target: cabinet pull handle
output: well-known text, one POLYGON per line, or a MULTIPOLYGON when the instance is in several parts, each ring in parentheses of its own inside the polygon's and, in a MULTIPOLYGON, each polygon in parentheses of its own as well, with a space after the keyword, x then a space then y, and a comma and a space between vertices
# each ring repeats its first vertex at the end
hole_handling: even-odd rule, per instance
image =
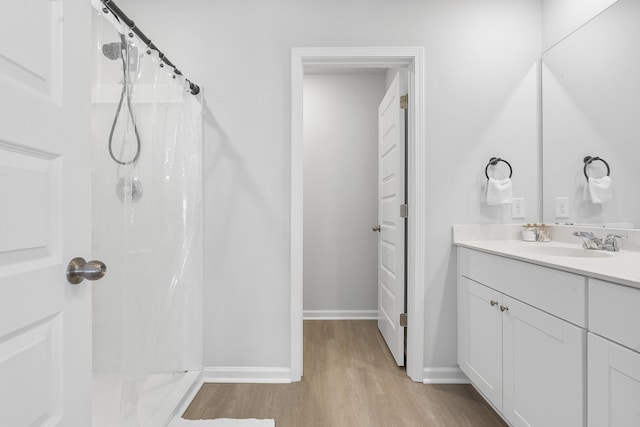
POLYGON ((502 312, 507 311, 509 310, 508 306, 500 305, 500 307, 499 307, 502 312))
POLYGON ((491 306, 495 306, 498 305, 498 302, 494 300, 491 300, 490 303, 491 306))

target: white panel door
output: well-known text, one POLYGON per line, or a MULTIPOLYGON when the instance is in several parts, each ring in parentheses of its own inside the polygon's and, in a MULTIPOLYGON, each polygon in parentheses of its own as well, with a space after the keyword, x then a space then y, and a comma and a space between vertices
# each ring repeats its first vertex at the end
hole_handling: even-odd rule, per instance
POLYGON ((88 284, 70 285, 65 276, 68 261, 75 256, 90 256, 90 190, 89 153, 90 21, 90 2, 83 0, 19 0, 5 4, 0 19, 0 427, 42 426, 86 427, 91 425, 91 293, 88 284))
POLYGON ((541 427, 554 426, 584 426, 586 375, 586 331, 576 326, 509 297, 503 295, 503 414, 513 426, 541 427))
POLYGON ((378 150, 378 211, 379 221, 378 256, 378 326, 399 367, 404 365, 404 328, 400 326, 400 315, 405 310, 405 220, 400 214, 400 206, 405 203, 405 130, 404 111, 400 106, 401 73, 398 73, 389 88, 378 108, 378 127, 379 131, 378 150))
POLYGON ((503 392, 502 375, 502 323, 503 317, 500 308, 502 301, 502 296, 499 292, 461 276, 458 279, 458 322, 459 364, 461 369, 469 378, 479 390, 498 410, 502 410, 502 396, 503 392))
POLYGON ((588 333, 588 427, 615 427, 640 426, 640 354, 598 336, 588 333))

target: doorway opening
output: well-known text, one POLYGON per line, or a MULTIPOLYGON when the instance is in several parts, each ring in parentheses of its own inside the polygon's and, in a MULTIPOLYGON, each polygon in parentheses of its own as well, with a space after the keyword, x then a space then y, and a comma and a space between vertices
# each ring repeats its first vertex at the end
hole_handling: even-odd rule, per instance
POLYGON ((406 288, 408 326, 406 340, 406 359, 407 375, 414 381, 422 382, 423 375, 424 293, 424 230, 426 222, 425 195, 425 179, 426 149, 424 145, 423 126, 423 48, 293 48, 292 53, 292 100, 291 241, 291 328, 290 332, 291 354, 291 381, 299 381, 303 373, 302 359, 303 287, 303 218, 304 185, 303 100, 305 71, 312 69, 383 69, 402 68, 408 70, 408 88, 409 100, 407 138, 408 163, 407 190, 408 197, 407 218, 408 226, 411 231, 407 237, 406 288))
POLYGON ((376 183, 378 176, 377 147, 378 130, 377 117, 378 106, 384 96, 387 77, 387 69, 305 69, 304 82, 304 201, 304 264, 303 307, 305 320, 377 320, 377 248, 378 234, 371 229, 378 223, 378 211, 376 183))

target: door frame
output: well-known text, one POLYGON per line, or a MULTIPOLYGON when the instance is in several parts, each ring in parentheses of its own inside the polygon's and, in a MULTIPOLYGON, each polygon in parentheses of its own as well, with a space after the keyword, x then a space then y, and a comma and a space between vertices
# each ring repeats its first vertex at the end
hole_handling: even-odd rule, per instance
POLYGON ((424 47, 299 47, 291 50, 291 144, 290 279, 290 370, 291 382, 300 381, 303 373, 303 165, 304 161, 303 132, 303 84, 305 67, 346 68, 384 68, 405 67, 409 70, 408 83, 409 104, 408 149, 408 225, 410 232, 407 241, 407 312, 409 323, 407 334, 407 374, 413 381, 422 382, 424 374, 424 305, 426 269, 426 226, 428 219, 425 194, 427 190, 426 173, 428 148, 425 142, 424 125, 424 47))

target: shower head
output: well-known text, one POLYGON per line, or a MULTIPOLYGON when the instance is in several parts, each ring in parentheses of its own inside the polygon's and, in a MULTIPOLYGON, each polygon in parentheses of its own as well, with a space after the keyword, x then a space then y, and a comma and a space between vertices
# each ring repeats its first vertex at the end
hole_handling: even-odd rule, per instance
POLYGON ((111 43, 107 43, 102 46, 102 51, 104 55, 108 58, 112 60, 117 60, 122 58, 123 46, 122 42, 113 42, 111 43))
POLYGON ((115 60, 119 59, 123 57, 123 53, 127 48, 126 40, 124 35, 120 34, 120 42, 115 42, 103 44, 102 49, 104 55, 111 60, 115 60))

